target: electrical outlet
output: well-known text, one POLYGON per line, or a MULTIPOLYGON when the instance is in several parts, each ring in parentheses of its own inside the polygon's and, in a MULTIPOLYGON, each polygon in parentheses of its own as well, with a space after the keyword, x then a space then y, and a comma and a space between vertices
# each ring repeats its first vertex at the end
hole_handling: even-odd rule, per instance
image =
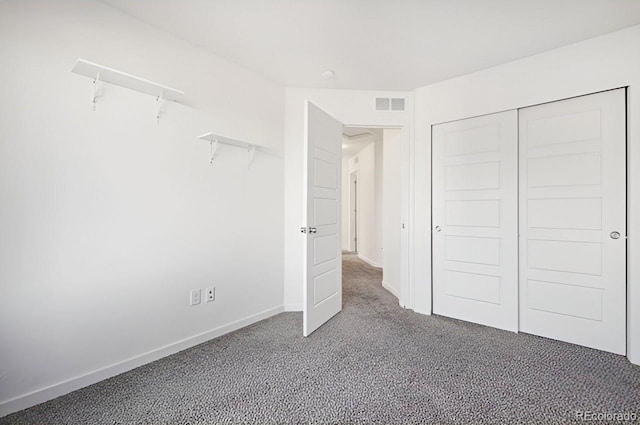
POLYGON ((197 305, 201 303, 201 290, 199 289, 192 289, 190 293, 190 305, 193 306, 197 305))
POLYGON ((215 301, 215 287, 210 287, 205 289, 205 296, 206 302, 210 302, 215 301))

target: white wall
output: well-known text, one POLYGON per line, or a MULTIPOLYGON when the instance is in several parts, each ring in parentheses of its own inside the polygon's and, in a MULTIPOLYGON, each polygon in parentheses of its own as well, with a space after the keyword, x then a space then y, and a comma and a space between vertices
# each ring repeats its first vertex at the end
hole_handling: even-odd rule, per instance
MULTIPOLYGON (((350 185, 349 164, 349 157, 343 157, 341 169, 342 173, 342 201, 341 208, 342 232, 341 241, 342 250, 349 251, 350 249, 350 206, 349 189, 350 185)), ((343 136, 343 142, 345 139, 343 136)))
POLYGON ((383 189, 384 206, 383 227, 383 238, 384 242, 383 259, 384 266, 383 273, 383 286, 397 296, 400 290, 401 275, 400 270, 400 259, 401 241, 400 234, 402 221, 401 214, 401 133, 409 130, 393 129, 383 129, 383 168, 384 172, 383 189))
MULTIPOLYGON (((288 88, 285 91, 285 202, 285 277, 285 309, 294 311, 302 309, 302 269, 303 237, 298 229, 305 223, 302 212, 303 196, 302 180, 303 166, 304 102, 308 99, 346 125, 357 127, 402 127, 411 128, 413 113, 413 94, 409 92, 386 92, 347 90, 288 88), (405 112, 375 111, 375 100, 376 96, 385 97, 403 97, 407 99, 405 112)), ((409 166, 402 169, 402 181, 407 182, 403 187, 403 220, 408 223, 409 211, 409 166)), ((408 293, 408 261, 409 233, 407 227, 402 235, 401 249, 406 250, 405 261, 400 267, 405 276, 406 291, 402 290, 400 295, 408 293)), ((409 163, 409 149, 410 131, 402 133, 403 158, 409 163)), ((400 304, 408 304, 401 299, 400 304)))
POLYGON ((371 259, 380 267, 384 267, 383 254, 383 222, 384 210, 383 187, 384 170, 383 167, 383 139, 380 137, 374 139, 374 166, 373 175, 374 179, 373 183, 374 195, 373 227, 375 230, 373 245, 375 255, 371 259))
POLYGON ((628 234, 628 358, 635 363, 640 363, 640 68, 640 25, 627 29, 472 74, 424 87, 415 91, 415 224, 413 231, 415 244, 413 268, 415 296, 414 309, 427 314, 431 312, 430 191, 430 149, 431 139, 430 126, 437 123, 532 105, 624 86, 628 86, 628 188, 629 192, 628 215, 629 219, 628 234))
MULTIPOLYGON (((381 188, 375 185, 379 183, 377 173, 382 175, 382 163, 376 163, 377 152, 381 147, 380 141, 375 142, 373 136, 370 136, 370 143, 350 158, 348 175, 351 175, 354 171, 358 171, 357 198, 357 217, 358 257, 376 267, 382 267, 382 245, 381 241, 382 227, 378 225, 378 215, 382 212, 377 210, 382 201, 381 188)), ((346 190, 351 190, 350 184, 347 184, 346 190)))
POLYGON ((214 166, 208 164, 209 146, 194 137, 210 130, 282 149, 285 90, 259 77, 159 31, 96 1, 0 1, 0 72, 2 87, 0 110, 0 416, 72 390, 280 311, 283 298, 283 159, 257 153, 251 168, 247 170, 246 151, 223 147, 214 166), (188 103, 202 110, 168 103, 158 126, 155 119, 155 100, 150 96, 107 85, 94 113, 90 108, 91 80, 69 72, 78 56, 184 90, 188 103), (188 307, 189 289, 216 285, 216 303, 188 307))

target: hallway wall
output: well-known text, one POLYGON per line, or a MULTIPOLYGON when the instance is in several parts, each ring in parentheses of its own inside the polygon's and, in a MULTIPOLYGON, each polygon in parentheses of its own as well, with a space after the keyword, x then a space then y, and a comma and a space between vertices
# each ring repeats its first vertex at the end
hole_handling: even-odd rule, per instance
POLYGON ((382 164, 379 157, 382 149, 382 140, 376 140, 371 135, 369 144, 350 158, 348 162, 348 177, 347 184, 342 186, 349 194, 352 189, 350 182, 350 176, 354 171, 358 172, 357 204, 358 214, 358 257, 376 267, 382 267, 382 227, 380 219, 382 214, 382 191, 380 177, 382 173, 382 164))
POLYGON ((401 138, 403 129, 383 129, 383 168, 384 172, 383 187, 384 210, 383 223, 383 238, 384 242, 383 259, 384 268, 383 273, 383 286, 397 297, 400 292, 401 276, 401 261, 400 257, 401 247, 401 225, 402 221, 401 202, 401 157, 401 138))
MULTIPOLYGON (((341 216, 342 224, 342 230, 341 245, 343 251, 351 251, 350 234, 350 223, 351 219, 350 202, 350 196, 349 187, 350 183, 349 164, 350 157, 343 157, 341 166, 342 178, 342 203, 341 207, 342 212, 341 216)), ((346 139, 343 135, 343 141, 346 139)))

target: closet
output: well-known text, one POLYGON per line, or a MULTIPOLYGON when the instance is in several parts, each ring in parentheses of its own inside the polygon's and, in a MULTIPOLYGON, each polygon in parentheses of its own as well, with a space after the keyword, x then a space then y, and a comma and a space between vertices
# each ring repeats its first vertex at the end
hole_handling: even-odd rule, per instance
POLYGON ((433 312, 437 314, 512 331, 520 331, 621 354, 626 353, 626 146, 625 89, 618 89, 545 104, 436 125, 432 127, 433 312))

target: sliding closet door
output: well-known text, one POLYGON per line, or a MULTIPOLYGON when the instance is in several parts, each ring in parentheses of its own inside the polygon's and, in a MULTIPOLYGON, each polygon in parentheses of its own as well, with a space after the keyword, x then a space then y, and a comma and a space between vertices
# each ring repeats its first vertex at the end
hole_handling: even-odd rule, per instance
POLYGON ((522 109, 519 118, 520 164, 520 327, 521 331, 625 355, 625 279, 626 235, 625 128, 625 92, 621 89, 522 109))
POLYGON ((433 126, 433 185, 432 189, 433 203, 433 311, 437 314, 513 331, 518 330, 518 313, 517 172, 517 111, 510 111, 433 126))

